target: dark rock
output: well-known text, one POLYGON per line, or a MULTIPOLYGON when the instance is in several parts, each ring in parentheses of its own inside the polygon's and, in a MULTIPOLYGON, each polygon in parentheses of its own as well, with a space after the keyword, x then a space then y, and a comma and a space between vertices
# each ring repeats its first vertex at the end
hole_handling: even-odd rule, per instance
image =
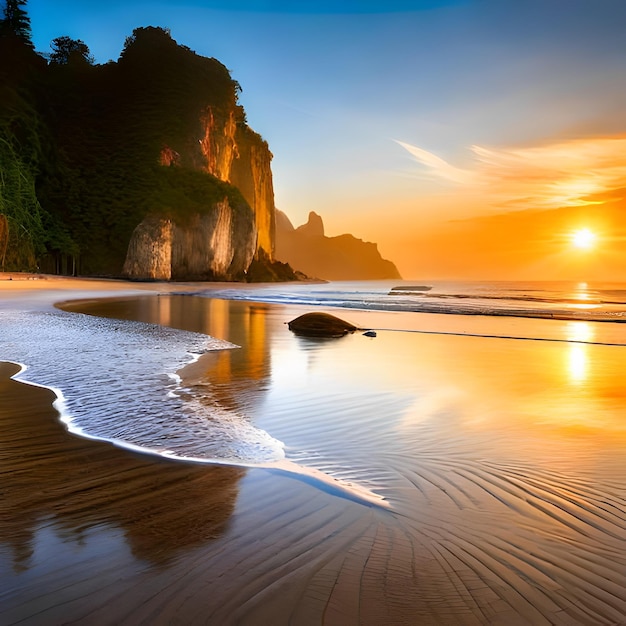
POLYGON ((376 332, 372 330, 369 330, 363 333, 363 335, 367 337, 376 337, 377 335, 377 333, 376 332))
POLYGON ((419 292, 430 291, 432 288, 432 286, 422 285, 415 285, 413 286, 397 286, 392 288, 390 295, 393 295, 393 292, 419 292))
POLYGON ((261 249, 252 261, 246 274, 246 281, 251 283, 266 282, 295 281, 304 279, 294 271, 288 264, 271 259, 265 250, 261 249))
POLYGON ((340 337, 359 329, 352 324, 339 318, 329 314, 321 312, 314 312, 302 315, 288 323, 289 329, 296 334, 305 336, 318 337, 340 337))

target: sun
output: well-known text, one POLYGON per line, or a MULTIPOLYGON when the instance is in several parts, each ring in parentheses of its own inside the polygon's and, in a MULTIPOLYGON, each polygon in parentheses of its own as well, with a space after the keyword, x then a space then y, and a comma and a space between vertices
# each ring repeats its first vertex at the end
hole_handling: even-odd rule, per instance
POLYGON ((589 249, 595 246, 596 240, 596 235, 592 231, 587 228, 583 228, 575 231, 571 234, 571 239, 572 243, 576 248, 583 249, 589 249))

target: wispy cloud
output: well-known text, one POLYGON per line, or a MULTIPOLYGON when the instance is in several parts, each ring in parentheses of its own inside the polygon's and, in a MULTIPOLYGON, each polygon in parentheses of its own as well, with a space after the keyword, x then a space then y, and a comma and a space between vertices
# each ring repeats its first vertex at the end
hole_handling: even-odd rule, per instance
POLYGON ((453 166, 441 158, 426 150, 404 142, 397 140, 395 141, 411 154, 418 162, 427 167, 432 175, 449 181, 468 184, 472 182, 473 174, 471 171, 453 166))
POLYGON ((397 143, 407 150, 423 166, 427 168, 424 173, 435 180, 453 182, 458 192, 482 197, 484 206, 507 210, 529 208, 551 208, 597 204, 604 202, 604 198, 615 197, 615 191, 626 187, 626 136, 617 136, 575 140, 524 148, 493 149, 475 145, 470 148, 473 158, 471 166, 466 169, 457 168, 439 157, 418 147, 402 142, 397 143))

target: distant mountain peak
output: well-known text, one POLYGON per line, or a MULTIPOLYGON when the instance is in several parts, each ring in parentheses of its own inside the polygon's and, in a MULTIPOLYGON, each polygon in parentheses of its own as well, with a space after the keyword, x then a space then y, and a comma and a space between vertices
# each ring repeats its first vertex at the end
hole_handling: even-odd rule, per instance
POLYGON ((295 231, 308 237, 323 237, 325 236, 323 220, 320 215, 312 211, 309 214, 307 223, 300 226, 295 231))
POLYGON ((307 222, 295 229, 287 216, 276 209, 276 242, 275 257, 290 265, 308 276, 328 280, 356 280, 399 279, 400 275, 395 265, 391 262, 382 258, 375 243, 365 242, 349 234, 332 237, 325 236, 322 218, 315 212, 310 213, 307 222))

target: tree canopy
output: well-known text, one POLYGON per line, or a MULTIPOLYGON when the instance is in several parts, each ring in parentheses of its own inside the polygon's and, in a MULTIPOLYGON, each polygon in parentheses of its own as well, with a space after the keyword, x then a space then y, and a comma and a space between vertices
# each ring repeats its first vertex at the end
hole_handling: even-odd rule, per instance
POLYGON ((34 177, 32 171, 21 159, 10 142, 0 136, 0 229, 0 271, 20 269, 33 270, 37 265, 36 258, 45 251, 45 234, 42 220, 43 212, 36 195, 34 177))
POLYGON ((5 0, 4 16, 0 21, 0 36, 5 37, 10 36, 14 36, 20 39, 31 48, 34 48, 31 37, 32 35, 30 19, 24 8, 26 4, 26 0, 5 0))
POLYGON ((94 57, 92 56, 88 47, 82 40, 73 39, 68 36, 61 36, 52 40, 50 46, 52 49, 49 59, 51 63, 63 64, 76 63, 86 63, 92 65, 94 62, 94 57))

